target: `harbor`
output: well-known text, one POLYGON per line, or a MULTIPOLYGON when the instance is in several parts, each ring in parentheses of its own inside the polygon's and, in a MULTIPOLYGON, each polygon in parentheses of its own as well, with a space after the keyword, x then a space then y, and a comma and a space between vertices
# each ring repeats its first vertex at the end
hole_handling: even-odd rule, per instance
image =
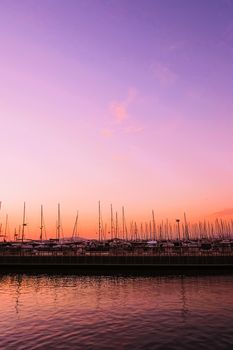
POLYGON ((58 204, 57 211, 56 233, 55 238, 47 238, 45 227, 43 205, 40 209, 40 230, 38 239, 28 238, 25 234, 25 229, 29 226, 26 222, 26 204, 23 205, 23 219, 18 232, 14 234, 14 240, 8 239, 8 216, 7 216, 0 246, 0 270, 9 269, 31 270, 36 269, 52 269, 56 270, 69 269, 76 271, 84 270, 93 271, 149 271, 157 273, 161 271, 206 270, 220 270, 233 271, 233 243, 232 232, 233 226, 232 222, 225 222, 217 219, 214 224, 206 223, 190 224, 187 220, 185 212, 183 223, 177 218, 172 226, 169 222, 156 224, 153 209, 151 222, 139 225, 135 221, 131 223, 129 231, 125 217, 125 210, 122 206, 122 212, 121 223, 118 217, 117 212, 113 213, 112 204, 110 208, 110 231, 107 233, 107 224, 103 225, 103 220, 100 203, 98 201, 98 239, 81 238, 78 228, 78 220, 79 216, 77 212, 71 237, 65 237, 61 223, 61 213, 60 204, 58 204))
POLYGON ((184 242, 180 241, 127 241, 116 239, 102 242, 91 240, 65 240, 60 242, 56 240, 41 241, 28 241, 23 243, 13 242, 5 242, 0 244, 0 269, 18 269, 22 270, 43 269, 52 269, 57 270, 64 269, 97 271, 104 270, 113 271, 117 270, 124 271, 145 271, 156 272, 169 270, 170 271, 197 270, 222 270, 233 271, 233 240, 197 241, 184 242))

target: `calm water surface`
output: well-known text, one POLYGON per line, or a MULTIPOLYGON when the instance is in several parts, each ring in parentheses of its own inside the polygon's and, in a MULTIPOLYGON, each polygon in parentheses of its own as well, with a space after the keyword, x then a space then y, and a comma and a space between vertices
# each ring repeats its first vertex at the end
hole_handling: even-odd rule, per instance
POLYGON ((184 277, 180 276, 160 277, 121 277, 62 275, 38 275, 12 274, 10 275, 0 275, 0 303, 1 307, 0 328, 0 349, 174 349, 233 349, 233 276, 206 276, 184 277))

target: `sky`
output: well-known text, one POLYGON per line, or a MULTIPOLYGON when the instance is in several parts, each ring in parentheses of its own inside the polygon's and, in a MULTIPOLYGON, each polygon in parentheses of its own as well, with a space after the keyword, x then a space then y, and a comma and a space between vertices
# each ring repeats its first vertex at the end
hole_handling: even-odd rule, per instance
POLYGON ((0 184, 0 200, 2 204, 0 219, 3 228, 7 213, 9 234, 22 223, 23 202, 26 202, 27 224, 28 235, 37 237, 40 224, 40 205, 43 204, 48 233, 53 236, 56 226, 57 204, 61 203, 61 213, 65 234, 70 235, 74 224, 76 211, 79 210, 79 226, 80 236, 95 237, 98 229, 98 201, 101 201, 102 220, 109 225, 110 203, 119 214, 124 204, 127 220, 149 221, 153 208, 157 220, 168 218, 172 222, 185 211, 190 220, 198 220, 216 213, 233 215, 233 152, 233 0, 197 0, 193 1, 177 0, 20 0, 0 0, 0 157, 1 161, 0 184))

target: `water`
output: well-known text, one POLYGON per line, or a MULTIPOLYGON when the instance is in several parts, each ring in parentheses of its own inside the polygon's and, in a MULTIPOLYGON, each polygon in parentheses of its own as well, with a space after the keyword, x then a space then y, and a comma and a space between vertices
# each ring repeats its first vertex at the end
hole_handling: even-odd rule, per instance
POLYGON ((6 274, 0 276, 0 349, 130 349, 230 349, 233 345, 233 333, 232 329, 233 319, 233 276, 202 276, 184 277, 180 276, 158 277, 122 277, 59 275, 46 275, 6 274))

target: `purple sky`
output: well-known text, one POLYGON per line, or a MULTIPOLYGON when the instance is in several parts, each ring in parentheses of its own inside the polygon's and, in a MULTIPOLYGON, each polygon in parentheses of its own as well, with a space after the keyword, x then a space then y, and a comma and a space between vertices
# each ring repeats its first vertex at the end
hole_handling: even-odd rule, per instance
POLYGON ((95 230, 98 199, 105 203, 107 213, 111 201, 118 209, 123 203, 128 209, 128 215, 146 217, 153 207, 158 216, 173 218, 186 210, 190 217, 198 217, 226 209, 232 208, 233 188, 232 184, 233 174, 233 0, 172 1, 126 0, 107 1, 55 0, 26 1, 0 0, 0 122, 1 127, 0 150, 2 168, 0 178, 0 189, 3 211, 9 212, 12 219, 12 228, 20 219, 22 203, 26 201, 31 209, 29 220, 35 224, 39 214, 39 204, 44 203, 53 231, 57 201, 63 203, 63 212, 68 226, 72 220, 77 208, 82 212, 84 232, 95 230))

